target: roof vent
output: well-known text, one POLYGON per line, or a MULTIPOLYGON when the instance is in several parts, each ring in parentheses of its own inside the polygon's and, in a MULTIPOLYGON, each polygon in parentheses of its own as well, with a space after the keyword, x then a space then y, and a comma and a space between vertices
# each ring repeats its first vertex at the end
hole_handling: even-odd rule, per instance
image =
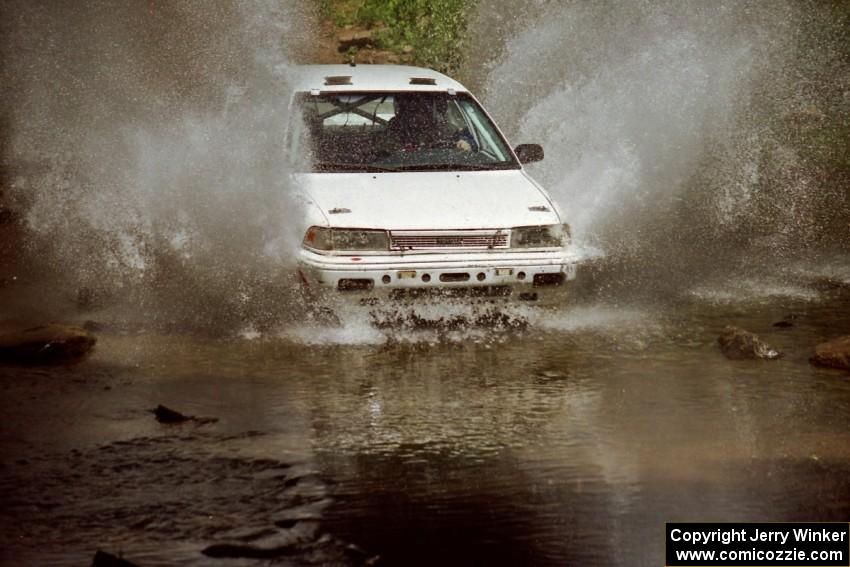
POLYGON ((352 85, 352 76, 326 76, 324 84, 327 86, 352 85))
POLYGON ((414 85, 436 85, 436 79, 429 77, 411 77, 409 84, 414 85))

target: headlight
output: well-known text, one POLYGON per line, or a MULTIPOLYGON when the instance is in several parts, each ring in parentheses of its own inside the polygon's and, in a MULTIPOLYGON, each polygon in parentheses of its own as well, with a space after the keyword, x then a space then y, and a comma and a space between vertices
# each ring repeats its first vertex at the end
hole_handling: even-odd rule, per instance
POLYGON ((561 225, 518 227, 512 229, 511 242, 511 248, 548 248, 565 246, 569 243, 570 237, 570 230, 567 224, 561 225))
POLYGON ((319 250, 362 251, 377 251, 390 249, 386 231, 378 230, 334 229, 313 226, 307 230, 302 243, 308 247, 319 250))

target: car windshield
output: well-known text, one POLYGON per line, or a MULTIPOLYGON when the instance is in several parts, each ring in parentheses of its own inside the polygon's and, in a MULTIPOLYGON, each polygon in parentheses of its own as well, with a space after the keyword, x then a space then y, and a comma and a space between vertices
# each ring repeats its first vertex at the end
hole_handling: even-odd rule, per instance
POLYGON ((317 95, 304 93, 297 98, 299 110, 290 142, 290 151, 312 171, 331 172, 372 171, 447 171, 516 169, 520 167, 497 129, 472 97, 463 93, 371 92, 355 94, 330 93, 317 95))

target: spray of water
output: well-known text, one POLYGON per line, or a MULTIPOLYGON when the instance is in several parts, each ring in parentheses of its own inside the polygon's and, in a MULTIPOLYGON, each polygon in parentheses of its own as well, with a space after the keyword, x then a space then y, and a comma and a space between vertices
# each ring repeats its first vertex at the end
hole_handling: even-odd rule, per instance
POLYGON ((75 295, 82 307, 98 307, 121 301, 125 318, 136 312, 148 322, 230 329, 248 321, 253 325, 272 324, 291 309, 289 272, 293 237, 288 230, 287 173, 282 141, 289 95, 287 84, 288 46, 305 40, 297 34, 307 16, 298 3, 267 1, 247 3, 224 2, 178 2, 155 6, 134 2, 44 3, 6 2, 4 29, 9 106, 5 119, 11 126, 4 163, 14 172, 10 196, 21 213, 28 233, 27 261, 53 294, 75 295))
POLYGON ((660 2, 528 2, 518 8, 483 2, 473 20, 470 52, 490 54, 489 61, 469 60, 465 78, 482 89, 485 102, 517 142, 542 142, 549 158, 533 171, 564 206, 579 241, 599 247, 622 269, 615 274, 629 286, 661 288, 664 294, 705 280, 787 266, 790 257, 837 251, 848 252, 848 178, 847 155, 850 69, 846 39, 850 12, 839 4, 741 1, 736 3, 660 2))
MULTIPOLYGON (((848 12, 841 4, 744 1, 732 4, 693 2, 599 2, 494 0, 477 4, 468 39, 467 65, 460 77, 478 92, 514 141, 543 142, 549 157, 533 171, 564 205, 579 244, 603 250, 617 264, 613 278, 633 288, 691 289, 744 271, 750 286, 754 271, 786 265, 794 254, 838 250, 829 272, 846 273, 850 174, 846 140, 850 138, 850 74, 847 42, 848 12)), ((39 297, 62 296, 88 307, 123 303, 122 318, 139 312, 144 321, 252 333, 278 325, 297 306, 288 263, 297 236, 292 234, 282 138, 288 97, 287 66, 295 47, 312 42, 303 3, 267 0, 249 3, 180 1, 154 7, 136 2, 40 3, 6 0, 3 4, 3 166, 12 181, 6 195, 20 212, 27 230, 25 263, 48 290, 39 297)))

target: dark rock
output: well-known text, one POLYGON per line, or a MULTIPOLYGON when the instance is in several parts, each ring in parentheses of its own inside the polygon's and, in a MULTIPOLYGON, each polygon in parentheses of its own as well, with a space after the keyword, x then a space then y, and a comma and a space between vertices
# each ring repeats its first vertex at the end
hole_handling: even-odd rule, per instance
POLYGON ((850 370, 850 335, 848 335, 820 344, 815 347, 815 353, 810 359, 811 363, 818 366, 850 370))
POLYGON ((149 411, 154 414, 156 419, 161 423, 165 423, 169 424, 186 422, 194 419, 193 416, 187 416, 177 411, 162 405, 158 405, 155 409, 149 411))
POLYGON ((53 363, 77 360, 87 354, 96 345, 96 338, 87 331, 79 327, 54 323, 44 325, 31 328, 18 332, 8 333, 0 336, 0 361, 4 362, 25 363, 53 363))
POLYGON ((287 545, 272 547, 262 547, 253 545, 241 544, 214 544, 202 550, 203 554, 209 557, 218 558, 240 558, 263 559, 271 559, 293 554, 297 550, 291 545, 287 545))
POLYGON ((149 412, 154 414, 156 418, 160 423, 171 424, 183 423, 188 421, 192 421, 200 425, 217 422, 219 418, 209 417, 188 416, 160 404, 154 410, 148 410, 149 412))
POLYGON ((788 328, 794 326, 793 321, 797 319, 799 315, 792 313, 786 315, 779 321, 773 324, 774 327, 783 328, 788 328))
POLYGON ((137 567, 137 565, 122 558, 100 550, 97 550, 92 563, 92 567, 137 567))
POLYGON ((782 354, 775 349, 766 344, 755 334, 740 328, 731 325, 725 327, 718 338, 718 342, 721 350, 726 357, 730 359, 776 359, 782 354))
POLYGON ((298 523, 298 519, 283 519, 285 520, 280 520, 274 523, 276 526, 283 529, 290 529, 294 527, 298 523))

